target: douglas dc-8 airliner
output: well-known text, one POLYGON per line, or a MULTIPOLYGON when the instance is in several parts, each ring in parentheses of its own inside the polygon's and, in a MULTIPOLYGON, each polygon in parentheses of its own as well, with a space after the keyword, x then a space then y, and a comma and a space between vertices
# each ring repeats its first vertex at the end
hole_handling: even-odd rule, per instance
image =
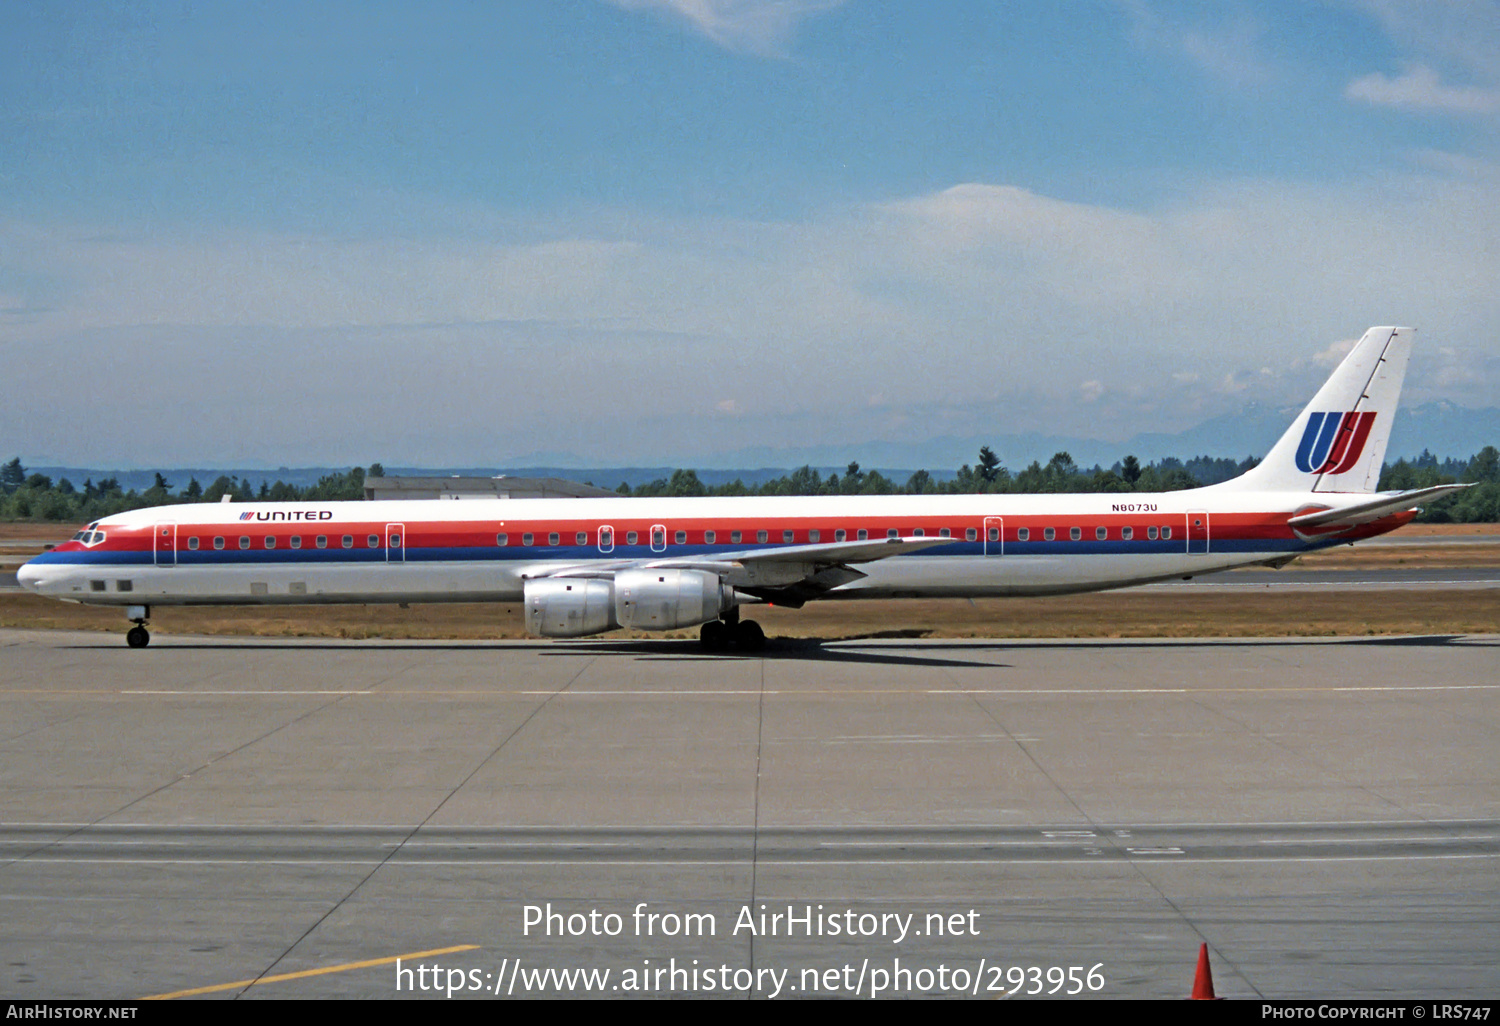
POLYGON ((41 596, 125 607, 130 647, 146 646, 151 606, 214 604, 394 603, 445 601, 522 603, 529 632, 550 638, 582 637, 616 629, 673 630, 701 625, 701 640, 708 649, 759 649, 765 634, 740 608, 760 602, 799 607, 808 601, 845 598, 1031 596, 1116 588, 1258 564, 1279 566, 1304 553, 1383 534, 1412 520, 1416 503, 1465 486, 1447 485, 1395 493, 1375 493, 1414 333, 1408 328, 1371 327, 1262 462, 1235 480, 1203 488, 1163 493, 540 499, 517 500, 192 504, 138 510, 104 518, 19 568, 18 582, 41 596))

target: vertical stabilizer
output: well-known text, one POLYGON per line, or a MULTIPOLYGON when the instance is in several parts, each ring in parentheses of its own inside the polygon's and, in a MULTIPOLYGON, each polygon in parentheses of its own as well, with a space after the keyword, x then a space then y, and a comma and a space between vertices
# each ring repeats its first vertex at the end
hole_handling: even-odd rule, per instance
POLYGON ((1344 492, 1373 492, 1377 487, 1415 330, 1403 327, 1374 327, 1369 329, 1265 458, 1262 463, 1227 485, 1241 490, 1344 492))

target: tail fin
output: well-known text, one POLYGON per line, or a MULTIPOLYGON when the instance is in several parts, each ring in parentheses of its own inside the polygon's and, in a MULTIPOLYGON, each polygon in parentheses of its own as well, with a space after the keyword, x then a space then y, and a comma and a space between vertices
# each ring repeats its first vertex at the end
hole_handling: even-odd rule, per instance
POLYGON ((1371 327, 1261 463, 1226 486, 1241 490, 1333 492, 1375 492, 1381 471, 1415 330, 1402 327, 1371 327))

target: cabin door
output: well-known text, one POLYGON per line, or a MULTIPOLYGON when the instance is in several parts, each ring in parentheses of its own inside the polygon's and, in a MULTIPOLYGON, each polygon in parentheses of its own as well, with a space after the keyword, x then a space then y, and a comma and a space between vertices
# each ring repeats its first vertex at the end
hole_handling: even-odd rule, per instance
POLYGON ((985 517, 984 522, 984 552, 986 556, 998 556, 1003 555, 1003 518, 997 517, 985 517))
POLYGON ((385 542, 386 562, 391 563, 404 563, 407 540, 404 524, 387 524, 385 530, 385 542))
POLYGON ((1209 515, 1205 510, 1187 511, 1186 518, 1187 554, 1205 554, 1209 552, 1210 542, 1210 520, 1209 515))
POLYGON ((159 523, 154 526, 153 533, 154 539, 153 543, 154 561, 155 566, 175 566, 177 561, 176 541, 177 527, 176 523, 159 523))

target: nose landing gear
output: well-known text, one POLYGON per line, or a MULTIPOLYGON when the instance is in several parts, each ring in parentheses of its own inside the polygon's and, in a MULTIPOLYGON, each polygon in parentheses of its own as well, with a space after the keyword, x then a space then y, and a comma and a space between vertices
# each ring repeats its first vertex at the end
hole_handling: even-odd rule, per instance
POLYGON ((146 628, 149 617, 149 606, 129 606, 126 610, 126 617, 136 625, 126 633, 127 645, 132 648, 144 648, 149 644, 150 635, 146 628))

